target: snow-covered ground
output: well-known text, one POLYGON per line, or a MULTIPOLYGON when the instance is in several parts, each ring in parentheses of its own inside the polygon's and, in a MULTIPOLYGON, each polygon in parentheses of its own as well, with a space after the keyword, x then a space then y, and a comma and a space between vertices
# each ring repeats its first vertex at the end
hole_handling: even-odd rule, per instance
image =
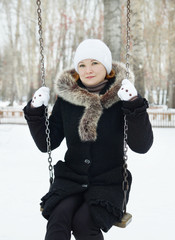
MULTIPOLYGON (((41 215, 39 209, 40 198, 46 193, 49 187, 48 178, 48 172, 47 155, 39 151, 36 147, 31 137, 28 129, 26 125, 0 125, 0 240, 44 240, 46 221, 41 215)), ((154 144, 150 151, 144 155, 136 154, 129 150, 129 157, 128 164, 133 176, 133 183, 128 206, 128 210, 133 216, 133 222, 125 229, 121 229, 113 226, 108 233, 104 233, 105 240, 114 240, 119 239, 126 240, 130 239, 135 240, 151 240, 158 239, 160 240, 173 239, 175 222, 175 176, 174 172, 175 166, 175 128, 154 128, 154 144)), ((63 158, 65 150, 65 141, 60 148, 52 152, 54 163, 63 158)))

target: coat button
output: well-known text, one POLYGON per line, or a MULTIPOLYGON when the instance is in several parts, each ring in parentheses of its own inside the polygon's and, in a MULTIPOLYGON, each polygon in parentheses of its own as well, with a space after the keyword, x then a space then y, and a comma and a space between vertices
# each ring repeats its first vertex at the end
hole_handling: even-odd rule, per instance
POLYGON ((86 184, 82 184, 82 188, 83 187, 87 188, 89 186, 86 184))
POLYGON ((90 160, 89 159, 85 159, 85 161, 83 161, 87 164, 90 164, 90 160))

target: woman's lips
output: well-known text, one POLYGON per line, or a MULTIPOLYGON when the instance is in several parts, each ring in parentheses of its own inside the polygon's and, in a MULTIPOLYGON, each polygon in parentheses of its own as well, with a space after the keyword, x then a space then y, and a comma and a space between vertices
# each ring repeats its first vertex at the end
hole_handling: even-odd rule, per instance
POLYGON ((94 78, 94 76, 87 76, 89 77, 85 77, 88 79, 94 78))

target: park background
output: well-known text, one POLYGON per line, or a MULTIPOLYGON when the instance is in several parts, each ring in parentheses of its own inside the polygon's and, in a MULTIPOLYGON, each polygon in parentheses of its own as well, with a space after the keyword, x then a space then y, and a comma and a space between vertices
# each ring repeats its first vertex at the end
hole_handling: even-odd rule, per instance
MULTIPOLYGON (((154 137, 154 143, 150 151, 143 155, 137 154, 129 150, 129 156, 128 165, 133 175, 133 184, 128 209, 133 215, 133 222, 124 230, 113 226, 110 231, 104 235, 106 240, 127 239, 138 240, 171 239, 174 235, 175 213, 174 169, 175 113, 175 0, 136 0, 131 2, 131 12, 130 68, 135 72, 135 85, 141 95, 148 99, 150 108, 148 110, 153 127, 154 137)), ((39 152, 32 139, 23 116, 22 109, 33 94, 42 84, 41 80, 36 1, 26 0, 0 0, 0 157, 0 240, 33 240, 44 239, 46 221, 41 216, 39 209, 40 198, 46 193, 49 187, 48 174, 47 155, 39 152)), ((121 61, 125 63, 126 31, 126 0, 41 0, 46 76, 46 84, 51 90, 51 97, 49 107, 50 112, 55 100, 54 85, 57 75, 65 68, 71 67, 76 47, 81 41, 87 38, 98 38, 103 40, 111 49, 114 61, 121 61)), ((67 147, 64 140, 62 144, 58 149, 53 151, 53 162, 63 158, 67 147)))

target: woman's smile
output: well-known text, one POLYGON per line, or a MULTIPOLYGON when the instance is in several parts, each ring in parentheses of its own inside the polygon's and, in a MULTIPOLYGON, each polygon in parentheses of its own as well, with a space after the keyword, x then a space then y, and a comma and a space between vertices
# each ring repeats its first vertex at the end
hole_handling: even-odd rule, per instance
POLYGON ((105 80, 106 74, 106 69, 102 63, 94 59, 85 59, 80 62, 79 62, 78 66, 78 70, 79 72, 80 78, 82 82, 85 86, 94 86, 105 80))
POLYGON ((85 78, 90 79, 96 77, 94 76, 88 76, 85 78))

